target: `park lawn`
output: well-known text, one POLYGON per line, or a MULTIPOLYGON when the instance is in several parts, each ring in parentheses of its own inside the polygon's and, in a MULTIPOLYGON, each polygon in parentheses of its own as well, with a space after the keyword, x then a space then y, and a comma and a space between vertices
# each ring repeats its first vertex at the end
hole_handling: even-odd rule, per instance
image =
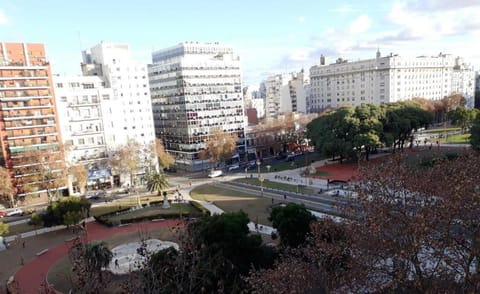
POLYGON ((448 136, 446 139, 447 140, 443 139, 439 142, 450 144, 469 144, 470 142, 470 134, 468 133, 465 134, 460 134, 448 136))
POLYGON ((421 132, 421 133, 425 133, 429 134, 434 133, 440 133, 447 132, 458 131, 462 129, 459 127, 450 127, 448 128, 443 128, 429 129, 421 132))
MULTIPOLYGON (((261 171, 262 173, 273 172, 277 172, 286 170, 293 169, 310 165, 312 161, 316 161, 324 159, 326 159, 319 154, 320 153, 315 152, 311 153, 307 153, 306 158, 304 157, 298 158, 293 161, 285 161, 277 164, 269 169, 266 166, 270 164, 266 163, 265 163, 261 165, 261 171)), ((250 171, 250 173, 254 173, 258 171, 259 170, 255 169, 250 171)))
POLYGON ((121 223, 125 220, 137 219, 153 217, 157 216, 160 217, 175 217, 188 214, 191 215, 198 215, 201 213, 196 208, 191 205, 187 203, 176 203, 171 205, 170 209, 163 209, 160 205, 145 207, 141 209, 135 210, 128 212, 110 216, 107 218, 113 223, 121 223))
MULTIPOLYGON (((112 213, 120 210, 119 208, 133 207, 137 206, 138 202, 137 197, 124 199, 116 202, 109 202, 103 205, 90 208, 90 214, 93 216, 97 216, 112 213)), ((143 204, 146 204, 148 202, 159 201, 163 201, 163 196, 151 195, 146 196, 142 196, 139 201, 143 204)))
POLYGON ((190 194, 191 197, 196 200, 214 202, 215 205, 226 212, 237 212, 241 210, 248 214, 251 221, 270 226, 272 224, 268 219, 270 213, 269 209, 270 209, 271 200, 263 197, 259 197, 256 195, 215 186, 214 185, 206 184, 193 189, 190 194))
MULTIPOLYGON (((263 185, 263 187, 269 188, 286 191, 293 192, 297 192, 305 194, 314 194, 314 191, 310 188, 308 188, 302 185, 294 185, 282 183, 266 180, 264 180, 263 185)), ((239 178, 241 179, 236 179, 235 181, 249 184, 253 185, 260 186, 260 182, 255 178, 239 178)))
POLYGON ((328 176, 331 174, 327 171, 323 170, 316 170, 316 172, 312 174, 313 173, 309 173, 308 176, 328 176))
POLYGON ((36 226, 30 225, 27 223, 23 223, 19 224, 10 226, 9 224, 9 233, 4 236, 13 236, 19 234, 36 230, 42 228, 42 226, 36 226))
MULTIPOLYGON (((146 235, 147 239, 158 239, 164 241, 169 241, 178 242, 178 234, 171 228, 161 228, 159 229, 155 229, 145 232, 132 232, 115 236, 104 240, 109 245, 107 246, 111 249, 121 244, 140 241, 146 235)), ((71 263, 68 254, 64 257, 51 268, 47 274, 47 280, 49 284, 53 284, 54 288, 62 293, 68 293, 72 286, 70 282, 71 280, 71 263)), ((127 277, 119 275, 117 276, 113 276, 113 281, 105 287, 106 291, 101 293, 118 293, 122 292, 120 287, 123 281, 124 283, 126 278, 127 277)))

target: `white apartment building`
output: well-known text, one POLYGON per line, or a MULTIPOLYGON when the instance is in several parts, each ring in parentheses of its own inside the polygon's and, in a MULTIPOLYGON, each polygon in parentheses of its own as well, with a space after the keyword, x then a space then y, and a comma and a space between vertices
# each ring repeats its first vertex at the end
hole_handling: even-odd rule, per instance
POLYGON ((250 104, 251 108, 255 108, 257 111, 257 116, 258 118, 262 118, 265 117, 265 99, 263 98, 254 98, 249 102, 251 102, 250 104))
POLYGON ((321 64, 310 68, 310 78, 311 86, 308 105, 310 112, 318 112, 328 108, 337 108, 343 105, 358 105, 364 103, 377 104, 400 101, 418 97, 429 99, 439 99, 452 94, 463 94, 470 106, 473 101, 473 92, 474 82, 472 78, 473 69, 470 65, 463 63, 462 59, 446 54, 430 57, 423 56, 412 58, 403 57, 391 54, 382 58, 379 51, 374 59, 351 62, 339 59, 334 64, 326 65, 323 58, 321 64))
MULTIPOLYGON (((57 99, 56 103, 63 143, 66 149, 65 153, 67 166, 79 165, 83 165, 89 173, 89 178, 90 182, 111 182, 113 180, 111 172, 108 166, 108 150, 106 142, 106 134, 115 134, 116 130, 113 113, 116 106, 116 102, 113 98, 113 91, 109 88, 105 88, 105 83, 100 77, 96 76, 62 77, 56 76, 53 78, 54 84, 54 89, 57 99)), ((74 179, 70 176, 68 186, 70 195, 74 195, 80 192, 73 183, 74 179)))
POLYGON ((237 54, 230 47, 215 43, 186 42, 164 49, 152 52, 152 63, 149 67, 149 76, 152 98, 156 135, 163 139, 167 150, 175 156, 177 168, 188 170, 199 170, 204 168, 203 162, 198 157, 199 151, 206 148, 206 144, 212 131, 219 130, 237 134, 239 139, 237 143, 240 157, 245 151, 245 139, 244 104, 241 83, 240 60, 237 54))
POLYGON ((265 114, 267 118, 277 117, 279 114, 291 112, 306 112, 306 105, 305 86, 306 82, 304 78, 303 69, 301 72, 275 75, 267 78, 265 82, 266 91, 265 106, 265 114))
MULTIPOLYGON (((112 111, 109 115, 112 119, 108 130, 113 130, 105 133, 105 141, 110 151, 118 147, 125 144, 129 139, 133 139, 137 142, 146 147, 154 143, 155 138, 150 91, 149 87, 147 65, 132 60, 130 49, 127 44, 109 43, 102 42, 88 50, 82 52, 83 57, 82 70, 85 76, 99 75, 105 82, 107 87, 112 89, 114 105, 112 111)), ((147 167, 139 167, 138 178, 145 172, 147 167)), ((129 181, 125 177, 124 182, 129 181)))

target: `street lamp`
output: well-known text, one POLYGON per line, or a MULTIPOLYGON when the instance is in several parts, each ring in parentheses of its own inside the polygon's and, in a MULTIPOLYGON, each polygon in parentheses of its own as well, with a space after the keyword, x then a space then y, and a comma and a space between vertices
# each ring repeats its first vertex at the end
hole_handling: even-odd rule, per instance
POLYGON ((247 178, 248 167, 245 167, 245 178, 247 178))
POLYGON ((264 179, 261 176, 260 169, 261 161, 257 159, 256 164, 257 164, 258 176, 258 180, 260 181, 261 191, 261 196, 263 196, 263 183, 264 179))

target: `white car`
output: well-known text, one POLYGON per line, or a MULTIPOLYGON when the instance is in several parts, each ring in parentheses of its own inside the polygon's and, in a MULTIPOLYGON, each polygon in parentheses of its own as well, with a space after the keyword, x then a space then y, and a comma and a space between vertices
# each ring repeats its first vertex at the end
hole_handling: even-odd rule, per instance
POLYGON ((209 175, 208 176, 208 177, 213 178, 218 177, 223 175, 223 172, 220 170, 215 170, 211 171, 209 175))
POLYGON ((18 208, 14 209, 14 210, 7 213, 6 216, 20 216, 24 214, 24 213, 21 209, 18 208))
POLYGON ((232 171, 240 168, 239 164, 234 164, 228 167, 228 171, 232 171))

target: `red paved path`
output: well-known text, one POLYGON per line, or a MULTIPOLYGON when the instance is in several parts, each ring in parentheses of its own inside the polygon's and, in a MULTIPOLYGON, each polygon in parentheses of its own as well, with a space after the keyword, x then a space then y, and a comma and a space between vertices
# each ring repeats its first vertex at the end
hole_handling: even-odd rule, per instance
MULTIPOLYGON (((71 242, 64 242, 66 243, 53 248, 50 248, 48 252, 34 259, 21 268, 15 275, 15 279, 18 283, 20 289, 20 293, 25 294, 32 294, 37 293, 47 274, 50 268, 64 256, 68 253, 71 242)), ((177 220, 165 220, 167 221, 155 222, 149 222, 134 224, 122 227, 109 228, 94 222, 87 224, 88 241, 99 240, 135 231, 139 229, 147 229, 145 230, 169 227, 173 227, 181 222, 177 220)))

